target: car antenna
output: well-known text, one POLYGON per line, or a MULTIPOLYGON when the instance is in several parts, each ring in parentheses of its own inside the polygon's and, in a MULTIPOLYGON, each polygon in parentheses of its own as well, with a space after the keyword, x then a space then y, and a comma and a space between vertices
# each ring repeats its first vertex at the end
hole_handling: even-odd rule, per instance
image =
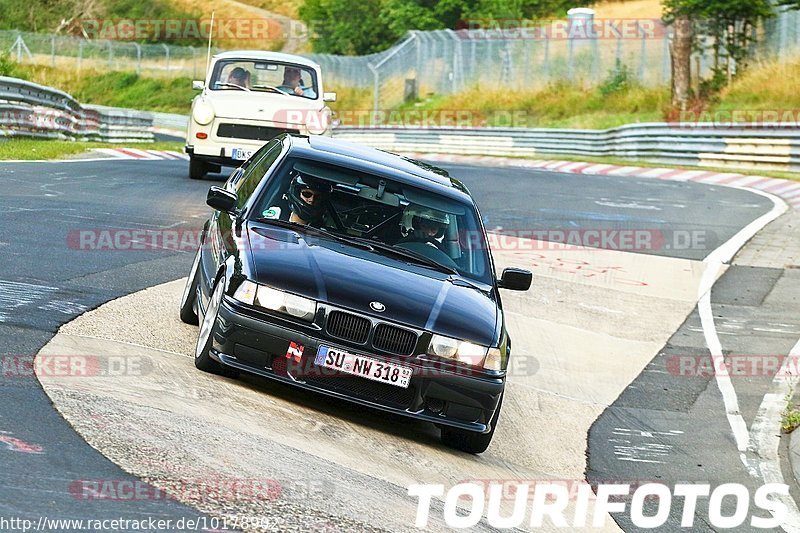
MULTIPOLYGON (((207 56, 207 64, 206 66, 205 77, 207 81, 209 78, 209 74, 211 54, 212 39, 213 33, 214 19, 215 13, 216 12, 212 11, 209 33, 208 41, 207 56)), ((207 86, 205 89, 207 90, 207 86)))

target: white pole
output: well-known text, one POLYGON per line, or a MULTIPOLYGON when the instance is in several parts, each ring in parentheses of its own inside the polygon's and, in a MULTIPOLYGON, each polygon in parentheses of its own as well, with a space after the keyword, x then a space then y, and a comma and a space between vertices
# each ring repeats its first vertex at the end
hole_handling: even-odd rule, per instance
POLYGON ((211 21, 210 26, 208 42, 207 61, 205 79, 208 80, 210 66, 211 50, 212 39, 214 18, 215 13, 216 12, 212 11, 211 21))

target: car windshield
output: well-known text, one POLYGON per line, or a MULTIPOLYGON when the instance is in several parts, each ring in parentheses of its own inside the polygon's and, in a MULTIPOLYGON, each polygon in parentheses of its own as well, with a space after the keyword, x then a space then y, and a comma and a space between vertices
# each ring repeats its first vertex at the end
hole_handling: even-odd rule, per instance
MULTIPOLYGON (((265 221, 278 220, 322 230, 362 248, 370 243, 374 252, 491 284, 491 275, 486 243, 476 210, 472 204, 398 182, 386 177, 367 174, 346 168, 300 158, 289 158, 274 175, 255 205, 253 218, 265 221)), ((311 231, 315 236, 323 233, 311 231)))
POLYGON ((279 93, 290 96, 312 99, 316 99, 318 94, 316 75, 313 69, 297 64, 255 60, 235 59, 216 61, 210 83, 210 89, 214 91, 245 91, 279 93))

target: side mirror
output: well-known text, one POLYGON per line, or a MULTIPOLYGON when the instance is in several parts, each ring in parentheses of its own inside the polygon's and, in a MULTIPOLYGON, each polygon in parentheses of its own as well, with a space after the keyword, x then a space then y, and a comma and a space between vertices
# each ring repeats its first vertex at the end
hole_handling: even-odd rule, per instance
POLYGON ((324 92, 323 95, 323 101, 326 102, 335 102, 337 97, 337 93, 335 92, 324 92))
POLYGON ((503 270, 501 278, 498 283, 498 287, 510 290, 525 291, 529 289, 532 282, 532 273, 526 270, 517 268, 507 268, 503 270))
POLYGON ((199 80, 195 80, 193 81, 192 82, 192 89, 197 90, 202 90, 206 87, 204 81, 199 80))
POLYGON ((216 210, 232 214, 236 214, 236 206, 238 199, 237 195, 234 193, 217 186, 212 186, 208 193, 206 203, 211 207, 216 210))

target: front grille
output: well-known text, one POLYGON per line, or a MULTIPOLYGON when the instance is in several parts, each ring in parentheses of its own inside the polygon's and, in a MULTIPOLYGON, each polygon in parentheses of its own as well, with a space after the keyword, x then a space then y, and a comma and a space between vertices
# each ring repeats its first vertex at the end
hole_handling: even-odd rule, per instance
POLYGON ((349 376, 345 374, 338 373, 332 376, 317 376, 305 378, 306 382, 322 388, 348 394, 366 400, 380 404, 403 409, 408 408, 414 397, 414 389, 410 386, 406 389, 373 381, 359 377, 349 376))
POLYGON ((359 344, 364 344, 367 340, 371 327, 371 323, 368 319, 351 314, 339 311, 332 311, 329 316, 327 322, 327 331, 330 336, 339 339, 348 341, 359 344))
POLYGON ((283 133, 299 134, 299 130, 262 126, 248 125, 227 123, 223 123, 218 126, 217 136, 220 137, 246 139, 268 141, 283 133))
POLYGON ((376 327, 372 345, 377 349, 397 355, 408 355, 412 353, 416 345, 417 335, 411 331, 382 323, 376 327))
POLYGON ((271 366, 273 372, 279 375, 284 376, 288 375, 287 368, 287 357, 278 355, 273 358, 271 366))

